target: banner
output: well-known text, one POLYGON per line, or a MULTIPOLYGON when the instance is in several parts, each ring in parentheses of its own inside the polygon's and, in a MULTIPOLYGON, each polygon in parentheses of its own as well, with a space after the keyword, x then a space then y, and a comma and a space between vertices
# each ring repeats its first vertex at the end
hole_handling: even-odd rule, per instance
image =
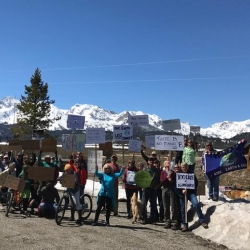
POLYGON ((245 145, 247 141, 246 140, 242 140, 233 146, 222 151, 216 152, 216 151, 210 154, 205 153, 207 154, 204 155, 205 163, 205 171, 208 178, 212 178, 219 175, 229 172, 242 169, 247 168, 247 161, 244 155, 244 145, 245 145))

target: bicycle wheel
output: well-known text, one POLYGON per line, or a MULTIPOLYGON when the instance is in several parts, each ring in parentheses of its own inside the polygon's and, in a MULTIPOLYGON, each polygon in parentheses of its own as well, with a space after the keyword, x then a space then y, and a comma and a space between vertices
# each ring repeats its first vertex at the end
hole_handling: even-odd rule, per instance
POLYGON ((5 212, 5 216, 8 217, 9 212, 13 202, 13 192, 8 192, 7 195, 6 203, 5 212))
POLYGON ((68 198, 65 194, 60 200, 58 204, 58 206, 56 210, 55 220, 58 225, 60 225, 64 217, 64 215, 68 205, 68 198))
POLYGON ((80 199, 80 201, 82 206, 83 216, 82 214, 82 219, 85 220, 89 217, 92 211, 92 200, 91 196, 87 194, 83 194, 80 199))

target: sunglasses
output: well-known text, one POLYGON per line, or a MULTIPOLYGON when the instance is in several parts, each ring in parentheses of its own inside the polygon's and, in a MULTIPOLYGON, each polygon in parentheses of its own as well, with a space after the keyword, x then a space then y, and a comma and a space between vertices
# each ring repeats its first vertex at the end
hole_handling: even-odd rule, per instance
POLYGON ((104 169, 106 170, 111 170, 111 168, 109 167, 107 168, 104 169))
POLYGON ((213 146, 211 144, 207 144, 209 145, 205 145, 208 146, 213 146))

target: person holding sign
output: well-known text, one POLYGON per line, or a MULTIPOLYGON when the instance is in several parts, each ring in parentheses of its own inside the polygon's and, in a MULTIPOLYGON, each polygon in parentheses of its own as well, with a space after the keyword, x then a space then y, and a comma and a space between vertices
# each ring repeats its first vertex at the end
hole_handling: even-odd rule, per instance
MULTIPOLYGON (((76 209, 78 213, 78 219, 76 222, 76 224, 82 225, 82 207, 80 201, 80 181, 80 169, 76 168, 70 164, 66 164, 64 168, 64 174, 74 174, 75 178, 75 181, 74 188, 67 188, 68 191, 75 197, 76 205, 76 209)), ((72 221, 74 221, 75 220, 74 215, 74 209, 72 206, 71 211, 71 216, 69 220, 72 221)))
POLYGON ((215 176, 214 176, 209 179, 205 173, 205 161, 204 157, 205 153, 210 154, 215 153, 216 151, 213 147, 212 142, 208 141, 206 144, 206 148, 202 155, 202 170, 207 181, 207 185, 209 193, 209 200, 218 201, 219 197, 219 184, 220 180, 219 175, 215 176))
POLYGON ((184 147, 182 158, 182 162, 188 163, 187 164, 189 169, 189 173, 190 172, 194 173, 195 165, 195 157, 196 153, 193 147, 193 143, 189 138, 187 147, 184 147))
MULTIPOLYGON (((114 182, 115 197, 116 203, 115 201, 115 206, 113 208, 114 212, 114 216, 117 216, 118 214, 118 199, 119 191, 118 186, 119 182, 118 181, 118 177, 114 182)), ((109 164, 112 168, 114 173, 118 173, 120 172, 120 168, 118 164, 117 165, 118 158, 116 154, 112 155, 111 159, 111 163, 109 164)))
POLYGON ((32 180, 30 179, 28 179, 28 173, 27 171, 29 167, 29 164, 30 160, 28 155, 24 155, 23 158, 23 163, 24 163, 22 171, 19 175, 18 177, 25 180, 26 181, 25 184, 23 191, 21 193, 20 197, 22 198, 23 204, 23 208, 22 212, 24 215, 25 216, 29 216, 29 213, 27 211, 29 198, 30 196, 30 189, 32 182, 32 180))
POLYGON ((106 163, 103 167, 103 173, 99 173, 98 171, 98 167, 96 164, 95 171, 95 176, 97 176, 101 181, 101 187, 99 192, 97 196, 97 208, 96 210, 94 222, 93 221, 92 226, 97 226, 98 224, 99 215, 100 215, 102 207, 105 206, 106 208, 106 226, 110 226, 110 220, 109 222, 112 207, 116 207, 115 191, 114 186, 115 180, 117 180, 124 172, 125 166, 121 167, 121 169, 119 173, 114 173, 110 163, 106 163))
POLYGON ((146 171, 150 174, 151 178, 151 182, 148 188, 143 189, 142 200, 142 213, 143 219, 141 223, 143 224, 150 223, 155 223, 156 221, 156 213, 157 205, 156 207, 157 190, 160 185, 160 169, 158 169, 154 166, 153 162, 156 158, 149 158, 148 163, 148 168, 146 171), (147 204, 149 200, 150 202, 150 216, 148 220, 147 216, 147 204))
POLYGON ((38 157, 38 166, 40 166, 49 168, 53 168, 55 169, 54 182, 54 186, 57 182, 57 179, 59 175, 58 163, 59 163, 57 152, 56 150, 55 153, 55 160, 53 161, 51 161, 51 157, 50 155, 46 155, 44 158, 44 161, 42 161, 42 155, 43 151, 41 149, 38 157))
POLYGON ((133 158, 128 161, 128 164, 127 168, 126 168, 122 179, 125 184, 125 189, 127 201, 126 200, 127 206, 127 214, 128 214, 127 218, 130 219, 132 218, 131 205, 131 199, 134 193, 136 193, 137 196, 138 191, 138 187, 135 182, 135 175, 137 171, 137 169, 135 165, 134 157, 134 153, 133 155, 133 158))
MULTIPOLYGON (((208 228, 208 226, 206 222, 204 220, 204 216, 201 210, 196 194, 197 193, 198 181, 196 177, 194 176, 195 180, 194 181, 194 189, 177 189, 178 195, 179 195, 181 208, 182 222, 181 229, 182 227, 182 232, 184 232, 188 231, 188 225, 186 215, 187 215, 186 212, 187 207, 186 206, 186 200, 189 200, 192 204, 192 205, 195 209, 197 213, 200 223, 204 228, 208 228)), ((181 164, 181 172, 194 175, 193 172, 190 172, 188 169, 188 164, 184 162, 182 163, 181 164)), ((178 179, 178 174, 177 177, 178 179)))

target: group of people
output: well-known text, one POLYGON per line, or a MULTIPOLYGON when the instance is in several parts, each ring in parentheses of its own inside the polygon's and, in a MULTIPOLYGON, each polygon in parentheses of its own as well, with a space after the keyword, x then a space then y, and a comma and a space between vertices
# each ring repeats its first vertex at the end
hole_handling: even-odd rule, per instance
MULTIPOLYGON (((46 155, 44 156, 44 160, 42 160, 42 150, 40 150, 38 157, 33 153, 31 158, 22 151, 15 156, 11 150, 7 155, 0 154, 0 175, 4 175, 5 174, 20 178, 25 180, 25 184, 23 189, 18 196, 22 203, 22 209, 21 213, 25 216, 30 216, 30 213, 36 214, 40 217, 47 216, 54 217, 60 197, 58 191, 55 187, 55 185, 59 179, 59 172, 57 150, 54 156, 46 155), (29 178, 28 171, 29 167, 34 165, 36 161, 38 166, 41 166, 47 168, 54 168, 54 175, 51 180, 43 181, 33 180, 29 178)), ((75 160, 70 159, 68 164, 64 166, 65 173, 71 173, 75 174, 75 189, 70 190, 76 197, 77 202, 81 194, 83 194, 85 185, 87 180, 87 166, 86 162, 83 158, 82 153, 78 152, 75 160)), ((82 210, 78 201, 77 203, 77 208, 79 217, 76 221, 77 224, 81 224, 82 210)), ((1 186, 0 192, 2 197, 8 191, 8 187, 1 186)), ((74 220, 74 211, 72 211, 70 220, 74 220)), ((5 203, 2 198, 2 203, 5 203)))
POLYGON ((102 184, 97 201, 98 206, 93 224, 93 226, 98 225, 98 219, 102 208, 106 206, 106 225, 110 224, 109 220, 112 207, 111 204, 113 204, 114 211, 114 215, 116 215, 118 210, 116 189, 117 185, 117 180, 121 175, 125 186, 127 214, 128 219, 132 218, 131 203, 131 198, 135 192, 142 202, 141 220, 141 224, 161 222, 165 221, 164 227, 175 230, 179 228, 184 232, 188 230, 188 225, 186 215, 186 201, 189 200, 196 211, 201 225, 205 228, 208 227, 196 196, 198 184, 198 181, 194 174, 195 164, 195 151, 191 140, 185 140, 185 147, 180 161, 175 164, 173 169, 171 170, 170 159, 166 159, 162 167, 155 151, 152 152, 151 156, 147 156, 141 149, 141 154, 146 163, 139 162, 135 164, 134 154, 128 162, 126 167, 117 168, 117 156, 113 155, 110 161, 107 159, 103 166, 103 173, 98 173, 98 167, 97 165, 95 174, 99 177, 102 184), (194 183, 195 189, 176 189, 176 173, 182 173, 193 174, 195 179, 194 183), (140 188, 135 181, 135 174, 141 170, 147 171, 151 177, 151 181, 149 186, 145 188, 140 188), (150 202, 150 210, 148 214, 148 202, 150 202), (157 206, 157 201, 159 205, 159 210, 157 206))
MULTIPOLYGON (((98 220, 103 207, 106 211, 106 225, 110 226, 110 215, 113 210, 114 216, 118 216, 118 178, 122 176, 122 181, 124 182, 127 201, 126 205, 128 219, 132 218, 131 203, 131 198, 135 192, 142 202, 141 220, 141 224, 161 222, 165 221, 164 227, 175 230, 179 228, 184 232, 188 230, 188 225, 186 215, 186 201, 189 200, 195 208, 202 226, 207 227, 206 223, 196 196, 198 182, 195 176, 195 189, 176 189, 176 174, 180 172, 190 174, 194 174, 195 164, 195 151, 191 140, 185 140, 185 146, 182 154, 178 155, 178 162, 175 161, 174 167, 171 168, 170 159, 165 159, 163 167, 157 158, 157 154, 154 150, 150 156, 147 156, 142 149, 140 154, 146 163, 141 162, 135 163, 135 158, 134 153, 126 166, 121 167, 117 164, 118 159, 117 155, 112 155, 111 159, 107 158, 103 163, 101 173, 96 165, 95 174, 100 180, 101 187, 97 197, 97 207, 92 225, 94 226, 98 225, 98 220), (139 187, 135 181, 135 174, 141 170, 147 171, 151 179, 149 186, 145 188, 139 187), (150 201, 149 212, 147 207, 150 201), (157 202, 159 206, 158 210, 157 202)), ((59 179, 58 177, 59 173, 57 151, 54 157, 48 155, 44 157, 44 161, 42 161, 42 151, 40 151, 37 161, 39 166, 54 168, 55 172, 53 180, 42 182, 30 180, 27 175, 28 168, 36 162, 36 155, 33 153, 31 158, 26 155, 22 152, 15 157, 11 151, 8 155, 0 155, 0 171, 5 172, 26 180, 24 189, 21 193, 21 197, 23 202, 23 214, 27 216, 27 210, 29 206, 33 212, 37 206, 39 216, 44 216, 49 210, 53 216, 55 214, 56 206, 60 198, 57 190, 54 186, 59 179)), ((77 224, 82 224, 82 211, 79 199, 84 192, 84 188, 88 177, 87 165, 81 153, 78 151, 76 159, 70 158, 68 163, 64 166, 64 173, 75 174, 75 187, 69 190, 75 197, 78 216, 77 224)), ((210 186, 209 193, 209 197, 214 200, 218 200, 217 180, 207 180, 210 186)), ((207 142, 206 153, 212 152, 213 148, 211 142, 207 142)), ((74 211, 71 211, 71 215, 70 220, 74 221, 74 211)), ((6 192, 6 188, 1 186, 1 192, 6 192)), ((204 163, 204 157, 202 157, 204 163)))

